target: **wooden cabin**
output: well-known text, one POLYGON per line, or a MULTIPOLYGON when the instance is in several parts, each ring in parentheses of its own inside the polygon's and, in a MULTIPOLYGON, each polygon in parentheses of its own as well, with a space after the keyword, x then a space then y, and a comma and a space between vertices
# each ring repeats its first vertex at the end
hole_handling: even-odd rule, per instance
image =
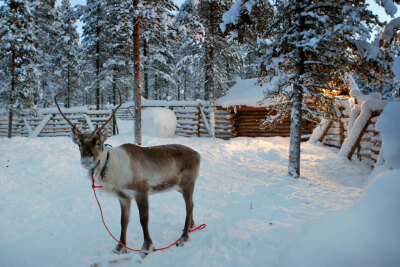
MULTIPOLYGON (((263 100, 266 87, 257 85, 257 79, 250 79, 237 82, 226 94, 226 95, 216 100, 217 110, 226 110, 231 112, 232 135, 235 137, 271 137, 275 136, 290 137, 290 128, 291 122, 290 117, 286 117, 278 123, 264 126, 263 123, 268 116, 276 114, 276 110, 267 106, 263 100)), ((302 139, 305 140, 310 136, 315 126, 315 124, 305 120, 302 120, 302 139)))

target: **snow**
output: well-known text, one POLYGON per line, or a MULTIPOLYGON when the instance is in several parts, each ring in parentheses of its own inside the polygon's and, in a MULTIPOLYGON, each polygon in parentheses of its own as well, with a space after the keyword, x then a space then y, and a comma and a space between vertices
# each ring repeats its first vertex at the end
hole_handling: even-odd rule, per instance
POLYGON ((235 25, 240 17, 240 14, 246 9, 249 14, 251 14, 252 7, 260 1, 256 0, 251 0, 247 1, 239 0, 235 2, 234 2, 228 11, 223 14, 222 18, 223 22, 219 24, 222 31, 223 32, 225 32, 227 24, 231 24, 235 25))
POLYGON ((245 80, 240 80, 232 87, 228 91, 225 96, 221 97, 215 101, 216 106, 228 107, 231 106, 240 106, 261 107, 265 106, 264 102, 265 94, 265 86, 260 86, 256 83, 258 79, 247 79, 245 80))
MULTIPOLYGON (((369 170, 338 157, 333 150, 306 142, 302 146, 302 176, 299 180, 286 176, 289 138, 238 138, 227 140, 204 138, 157 138, 144 136, 143 141, 145 146, 175 143, 190 146, 202 155, 201 168, 194 194, 196 225, 206 223, 207 227, 190 235, 190 241, 182 248, 173 247, 166 251, 153 253, 143 261, 138 254, 116 255, 111 252, 115 244, 103 227, 86 172, 80 165, 78 147, 68 138, 24 138, 0 139, 0 184, 0 240, 0 266, 87 266, 95 263, 106 264, 111 260, 119 260, 118 266, 129 266, 140 262, 147 266, 278 266, 284 263, 286 253, 293 242, 301 240, 301 236, 291 234, 297 225, 350 206, 359 199, 368 180, 369 170)), ((179 193, 174 191, 150 196, 150 231, 156 247, 169 245, 179 237, 184 223, 184 201, 179 193)), ((106 221, 112 233, 118 236, 120 229, 120 212, 118 200, 111 196, 99 193, 106 221)), ((133 204, 130 226, 128 230, 128 244, 134 248, 141 248, 142 237, 137 208, 133 204)), ((121 134, 106 141, 114 147, 133 140, 132 121, 118 121, 121 134)), ((318 239, 323 245, 324 239, 318 239)))
POLYGON ((350 95, 355 99, 357 99, 358 103, 357 105, 353 105, 353 107, 350 112, 348 127, 348 135, 340 149, 339 154, 340 156, 347 157, 356 142, 364 127, 371 117, 371 113, 374 111, 382 111, 385 107, 391 100, 382 100, 381 94, 376 92, 371 94, 367 95, 362 94, 360 90, 354 86, 351 87, 354 88, 350 91, 350 95))
POLYGON ((155 137, 166 138, 170 138, 174 136, 176 127, 177 121, 175 113, 171 110, 166 108, 160 108, 147 108, 143 110, 142 117, 142 130, 144 135, 155 137))
POLYGON ((289 247, 283 258, 283 266, 365 266, 400 266, 400 248, 399 244, 400 232, 398 225, 400 225, 400 196, 399 192, 400 184, 400 170, 390 170, 380 167, 369 177, 372 181, 365 194, 356 205, 350 208, 308 223, 304 223, 298 228, 292 231, 292 235, 298 237, 289 247))
POLYGON ((381 133, 383 141, 383 158, 387 166, 393 168, 400 169, 400 141, 399 137, 400 129, 400 116, 399 118, 400 110, 400 102, 392 102, 387 105, 384 110, 382 114, 381 114, 377 123, 377 128, 381 133))
POLYGON ((394 60, 392 69, 398 82, 400 82, 400 56, 399 56, 394 60))
POLYGON ((397 8, 393 0, 380 0, 380 1, 384 8, 386 13, 389 15, 393 17, 397 12, 397 8))
POLYGON ((323 118, 320 123, 316 126, 311 135, 309 141, 312 143, 317 143, 328 126, 329 124, 329 120, 325 118, 323 118))

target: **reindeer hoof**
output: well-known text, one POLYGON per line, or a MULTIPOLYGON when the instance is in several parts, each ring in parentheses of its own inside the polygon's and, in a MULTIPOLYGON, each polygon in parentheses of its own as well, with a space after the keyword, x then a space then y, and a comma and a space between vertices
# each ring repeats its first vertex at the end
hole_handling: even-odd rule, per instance
POLYGON ((153 244, 149 244, 151 245, 143 245, 142 249, 140 253, 140 255, 142 258, 143 259, 150 253, 155 251, 156 250, 153 244))
POLYGON ((177 247, 181 247, 185 245, 183 244, 188 241, 189 241, 189 237, 187 236, 185 237, 181 237, 177 243, 176 244, 177 247))
POLYGON ((128 253, 127 249, 119 244, 114 248, 113 252, 117 254, 126 254, 128 253))

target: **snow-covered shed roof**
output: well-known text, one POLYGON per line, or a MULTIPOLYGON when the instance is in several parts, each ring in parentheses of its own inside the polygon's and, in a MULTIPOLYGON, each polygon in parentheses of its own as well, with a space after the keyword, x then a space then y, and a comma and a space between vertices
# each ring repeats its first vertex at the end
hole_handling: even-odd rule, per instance
POLYGON ((215 101, 215 105, 224 107, 237 106, 262 107, 265 107, 264 98, 264 92, 266 89, 266 85, 261 86, 257 84, 257 78, 253 79, 240 80, 232 87, 228 90, 225 96, 219 98, 215 101))

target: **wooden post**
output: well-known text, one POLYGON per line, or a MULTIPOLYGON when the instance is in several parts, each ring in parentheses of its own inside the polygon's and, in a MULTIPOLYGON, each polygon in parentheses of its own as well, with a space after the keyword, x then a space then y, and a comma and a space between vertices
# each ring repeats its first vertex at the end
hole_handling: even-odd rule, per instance
MULTIPOLYGON (((15 78, 16 58, 16 54, 14 48, 13 47, 12 51, 11 74, 11 86, 10 103, 13 103, 14 101, 13 95, 15 88, 15 78)), ((12 136, 12 130, 13 116, 13 112, 10 108, 9 114, 8 129, 8 138, 11 138, 12 136)))
MULTIPOLYGON (((135 17, 133 22, 134 26, 133 35, 134 48, 133 50, 134 72, 134 84, 135 106, 135 140, 136 144, 140 146, 142 144, 141 127, 141 111, 142 107, 141 102, 141 83, 140 60, 140 22, 139 18, 135 17)), ((138 8, 139 0, 133 0, 133 9, 136 11, 138 8)))
POLYGON ((197 126, 197 136, 200 137, 200 126, 201 114, 200 105, 201 105, 200 103, 197 107, 198 112, 197 121, 198 121, 197 126))
POLYGON ((344 108, 339 108, 340 114, 339 120, 340 134, 340 148, 343 145, 345 137, 344 130, 345 132, 344 128, 344 124, 342 120, 343 116, 343 112, 344 108))
POLYGON ((322 142, 324 138, 328 132, 331 127, 333 123, 333 120, 330 120, 328 124, 324 131, 318 140, 320 142, 322 142))
POLYGON ((360 142, 362 138, 362 137, 366 131, 371 121, 371 120, 374 116, 372 113, 363 128, 355 143, 353 145, 347 157, 350 161, 356 149, 360 147, 360 142))

